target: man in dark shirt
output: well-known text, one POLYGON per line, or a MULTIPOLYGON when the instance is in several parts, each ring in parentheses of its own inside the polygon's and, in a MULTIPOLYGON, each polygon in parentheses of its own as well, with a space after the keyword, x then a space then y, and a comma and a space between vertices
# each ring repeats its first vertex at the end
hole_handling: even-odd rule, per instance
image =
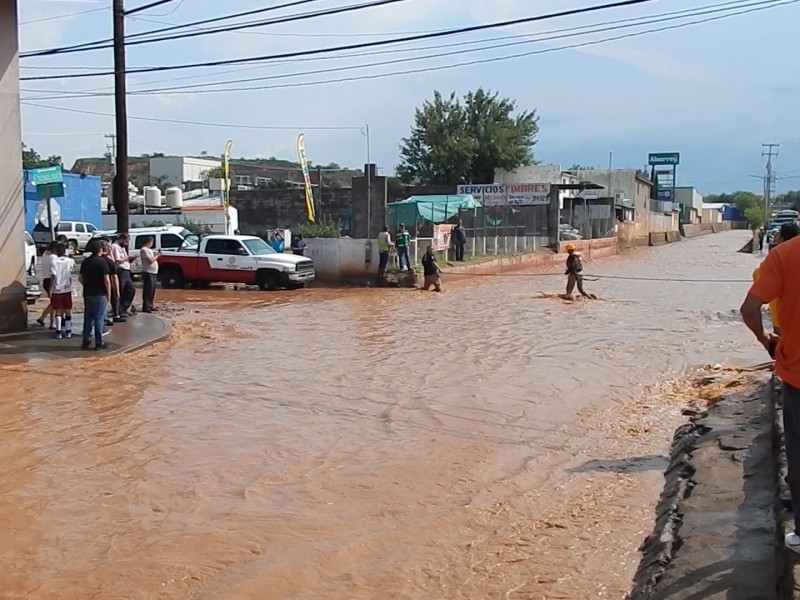
POLYGON ((110 271, 109 264, 105 257, 105 247, 99 243, 93 249, 93 254, 84 260, 81 267, 79 280, 83 286, 84 310, 84 319, 82 348, 87 351, 90 347, 92 333, 94 329, 95 346, 96 350, 107 348, 107 345, 102 339, 107 308, 111 292, 110 271))
POLYGON ((464 252, 467 241, 467 234, 460 219, 452 232, 452 237, 455 250, 455 261, 464 261, 464 252))
POLYGON ((440 272, 432 246, 428 245, 426 249, 426 252, 422 259, 422 261, 424 272, 424 282, 423 289, 427 291, 432 285, 436 292, 441 292, 440 272))
POLYGON ((573 293, 576 283, 581 296, 588 298, 592 297, 584 290, 583 283, 583 267, 581 255, 576 250, 575 244, 569 243, 566 247, 568 254, 565 273, 568 277, 566 295, 573 299, 573 293))
POLYGON ((306 250, 308 245, 304 238, 302 234, 298 234, 297 236, 293 236, 291 244, 292 251, 294 255, 304 256, 306 250))

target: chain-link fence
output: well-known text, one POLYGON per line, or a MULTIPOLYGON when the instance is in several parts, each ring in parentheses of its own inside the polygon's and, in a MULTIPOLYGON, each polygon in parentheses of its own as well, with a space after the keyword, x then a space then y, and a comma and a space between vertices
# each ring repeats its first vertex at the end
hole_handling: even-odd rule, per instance
POLYGON ((387 224, 393 238, 398 234, 401 225, 405 226, 412 238, 410 250, 412 262, 417 263, 429 244, 447 260, 455 259, 455 241, 452 230, 460 222, 467 240, 464 249, 465 258, 507 254, 529 253, 543 249, 551 243, 548 218, 550 209, 549 205, 523 206, 508 205, 466 208, 457 203, 450 205, 446 202, 426 203, 420 201, 403 206, 389 205, 387 224))

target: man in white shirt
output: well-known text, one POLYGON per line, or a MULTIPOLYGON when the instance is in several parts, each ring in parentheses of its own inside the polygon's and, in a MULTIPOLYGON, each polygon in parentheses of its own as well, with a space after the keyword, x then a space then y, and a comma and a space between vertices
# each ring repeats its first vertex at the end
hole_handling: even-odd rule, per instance
POLYGON ((127 233, 121 233, 111 247, 111 257, 118 269, 118 275, 120 291, 119 306, 119 316, 124 317, 129 316, 132 310, 135 297, 135 287, 131 275, 131 257, 128 250, 129 236, 127 233))
POLYGON ((67 256, 67 246, 61 242, 56 249, 56 255, 49 264, 49 276, 51 280, 51 301, 55 315, 56 330, 55 339, 72 338, 72 272, 75 267, 75 261, 67 256))
POLYGON ((150 313, 157 310, 154 306, 155 286, 156 288, 158 269, 158 258, 161 254, 160 250, 157 252, 152 249, 154 241, 154 237, 150 236, 144 241, 140 256, 142 261, 143 267, 142 279, 143 283, 143 293, 142 310, 146 313, 150 313))

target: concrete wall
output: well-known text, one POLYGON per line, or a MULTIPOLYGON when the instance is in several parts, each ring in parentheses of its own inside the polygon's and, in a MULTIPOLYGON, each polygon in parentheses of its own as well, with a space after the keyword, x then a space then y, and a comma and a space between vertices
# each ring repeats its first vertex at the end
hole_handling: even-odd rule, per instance
POLYGON ((723 214, 716 209, 702 209, 701 218, 703 224, 710 223, 722 223, 723 219, 723 214))
POLYGON ((574 244, 578 252, 580 252, 583 258, 589 260, 615 255, 617 254, 619 245, 616 237, 604 238, 590 240, 560 242, 559 246, 559 252, 565 255, 567 244, 574 244))
MULTIPOLYGON (((65 197, 56 199, 60 207, 62 221, 79 221, 88 222, 100 228, 102 223, 101 214, 101 179, 96 176, 83 176, 67 173, 63 173, 65 197)), ((36 225, 36 212, 40 200, 36 192, 36 188, 30 179, 30 171, 24 171, 25 229, 31 233, 36 225)))
POLYGON ((5 333, 24 330, 27 326, 27 317, 25 275, 24 209, 21 152, 21 135, 17 22, 17 0, 0 0, 0 333, 5 333))
POLYGON ((317 279, 321 281, 334 282, 359 281, 377 278, 378 264, 379 259, 377 245, 374 241, 363 239, 344 238, 332 239, 315 238, 307 240, 308 244, 306 255, 314 261, 317 279))

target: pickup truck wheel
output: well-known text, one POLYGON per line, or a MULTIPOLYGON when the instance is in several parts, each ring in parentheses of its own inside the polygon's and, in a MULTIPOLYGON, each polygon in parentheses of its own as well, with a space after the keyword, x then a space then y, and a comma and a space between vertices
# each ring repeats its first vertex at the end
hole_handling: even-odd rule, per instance
POLYGON ((180 289, 184 287, 185 281, 183 274, 178 268, 170 266, 162 269, 160 276, 162 287, 168 289, 180 289))
POLYGON ((257 273, 257 282, 260 289, 266 291, 275 291, 279 289, 279 273, 274 270, 262 270, 257 273))

